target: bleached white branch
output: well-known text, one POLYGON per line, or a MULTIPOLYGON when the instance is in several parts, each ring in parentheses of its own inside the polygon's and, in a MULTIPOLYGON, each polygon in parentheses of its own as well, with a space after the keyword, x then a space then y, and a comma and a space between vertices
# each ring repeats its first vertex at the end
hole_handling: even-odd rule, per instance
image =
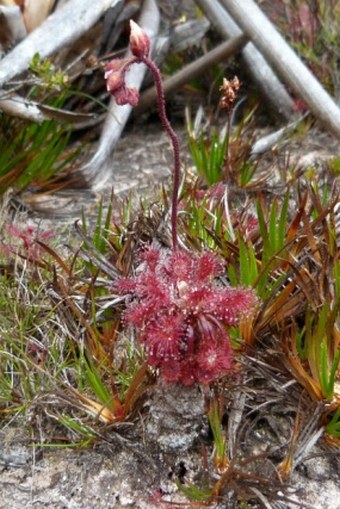
MULTIPOLYGON (((250 41, 242 50, 242 55, 246 64, 246 68, 261 92, 274 111, 277 111, 289 121, 295 116, 294 102, 281 82, 268 64, 263 56, 250 41)), ((215 27, 223 38, 228 39, 242 34, 242 31, 225 9, 221 5, 218 0, 195 0, 207 17, 215 27)))
POLYGON ((0 61, 0 88, 11 79, 27 69, 36 52, 43 58, 47 57, 66 45, 74 41, 91 28, 96 23, 106 10, 122 0, 70 0, 52 14, 37 28, 33 31, 20 43, 0 61))
POLYGON ((336 104, 317 79, 301 60, 297 54, 285 40, 263 12, 253 0, 221 0, 223 4, 231 15, 281 77, 291 88, 308 106, 310 110, 326 129, 340 139, 340 110, 336 104))
MULTIPOLYGON (((99 190, 104 187, 108 179, 112 174, 112 154, 116 144, 120 137, 132 110, 131 105, 118 106, 113 98, 109 105, 107 116, 102 131, 97 149, 94 155, 79 171, 82 178, 92 190, 99 190)), ((141 14, 138 23, 143 30, 147 33, 153 46, 159 29, 160 17, 158 8, 155 0, 144 0, 141 14)), ((143 81, 146 71, 145 65, 134 65, 129 72, 129 86, 133 86, 139 90, 143 81)))

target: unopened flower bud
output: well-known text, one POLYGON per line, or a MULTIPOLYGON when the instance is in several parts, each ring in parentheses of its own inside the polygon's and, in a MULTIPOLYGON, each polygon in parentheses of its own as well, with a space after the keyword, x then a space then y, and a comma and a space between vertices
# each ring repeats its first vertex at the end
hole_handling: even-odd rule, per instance
POLYGON ((146 32, 141 29, 133 20, 130 20, 130 30, 131 28, 130 37, 130 48, 133 55, 138 58, 147 57, 149 56, 150 48, 150 40, 146 32))
POLYGON ((139 98, 139 93, 137 89, 133 87, 128 87, 125 80, 126 74, 134 60, 134 57, 122 59, 115 59, 108 63, 105 69, 105 75, 107 90, 115 99, 118 105, 124 105, 129 104, 134 107, 138 104, 139 98))
POLYGON ((124 61, 120 60, 116 59, 118 60, 114 60, 107 64, 104 77, 106 80, 107 87, 107 91, 114 95, 116 91, 124 85, 124 65, 123 67, 124 61))
POLYGON ((134 107, 138 105, 139 99, 139 93, 137 89, 133 87, 129 88, 125 86, 124 86, 119 89, 119 91, 118 89, 114 95, 116 100, 116 103, 121 106, 128 104, 129 104, 134 107))

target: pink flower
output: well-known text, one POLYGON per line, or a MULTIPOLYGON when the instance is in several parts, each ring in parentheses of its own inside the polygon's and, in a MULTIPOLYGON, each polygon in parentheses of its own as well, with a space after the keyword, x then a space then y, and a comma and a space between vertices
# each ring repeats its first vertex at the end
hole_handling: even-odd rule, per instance
POLYGON ((137 89, 133 87, 127 87, 125 80, 125 76, 131 65, 136 60, 132 58, 127 58, 123 59, 117 59, 109 62, 105 68, 105 74, 104 76, 106 80, 108 92, 115 98, 118 105, 122 105, 129 104, 134 107, 138 104, 139 98, 139 93, 137 89))
POLYGON ((134 107, 138 104, 139 98, 139 93, 137 89, 126 85, 126 74, 133 63, 141 63, 145 57, 148 57, 150 49, 150 41, 147 35, 136 23, 131 20, 130 23, 131 30, 130 35, 130 47, 133 57, 129 57, 121 59, 116 59, 109 62, 105 68, 105 73, 104 77, 106 80, 108 92, 114 97, 118 105, 124 105, 129 104, 134 107))
POLYGON ((149 56, 150 48, 150 40, 145 31, 144 31, 132 20, 130 20, 130 48, 133 55, 138 58, 143 58, 149 56))
POLYGON ((129 104, 134 107, 138 105, 139 99, 139 93, 137 89, 133 87, 129 88, 125 86, 116 91, 115 98, 118 105, 122 106, 128 104, 129 104))
POLYGON ((106 65, 104 77, 107 81, 107 89, 110 93, 114 93, 124 85, 124 80, 125 76, 126 68, 128 64, 126 59, 117 59, 113 60, 106 65))
POLYGON ((188 386, 196 382, 208 383, 220 377, 230 369, 232 364, 232 352, 229 342, 228 327, 236 325, 245 316, 255 311, 257 299, 252 289, 246 288, 232 288, 224 286, 216 279, 224 273, 223 261, 210 252, 195 254, 182 251, 166 251, 150 247, 141 252, 139 272, 134 278, 126 278, 117 282, 114 289, 121 294, 128 294, 128 301, 124 316, 125 322, 135 327, 139 335, 139 339, 146 349, 148 361, 152 366, 159 369, 164 380, 168 382, 178 382, 188 386))

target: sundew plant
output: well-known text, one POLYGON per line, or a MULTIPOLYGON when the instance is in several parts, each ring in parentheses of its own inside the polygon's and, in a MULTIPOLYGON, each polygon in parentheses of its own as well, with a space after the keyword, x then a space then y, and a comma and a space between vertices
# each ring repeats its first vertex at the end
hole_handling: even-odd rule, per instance
MULTIPOLYGON (((142 491, 154 490, 158 505, 177 504, 169 493, 152 484, 153 473, 162 464, 167 485, 172 480, 189 499, 192 506, 285 507, 292 505, 285 490, 294 470, 313 458, 316 443, 318 455, 339 455, 340 440, 340 270, 338 193, 335 158, 325 173, 285 166, 279 174, 249 156, 249 142, 228 124, 228 135, 221 140, 217 127, 215 141, 221 143, 217 153, 205 138, 195 145, 196 167, 182 178, 178 138, 167 117, 160 72, 151 59, 149 38, 135 23, 131 22, 130 57, 112 60, 105 68, 107 88, 118 105, 137 105, 140 93, 126 84, 126 77, 134 65, 148 65, 156 82, 160 119, 170 139, 174 155, 172 190, 161 189, 160 200, 141 197, 138 209, 133 195, 122 197, 113 193, 99 202, 96 217, 85 212, 68 239, 53 221, 53 229, 44 230, 44 223, 30 225, 20 211, 16 215, 5 201, 0 213, 0 420, 7 423, 21 417, 31 430, 32 442, 45 447, 87 447, 98 441, 127 449, 129 465, 133 462, 132 446, 140 458, 152 460, 151 482, 142 491), (172 429, 184 435, 187 429, 194 431, 189 466, 178 469, 185 452, 181 447, 179 456, 155 453, 163 445, 154 423, 165 421, 164 432, 172 442, 172 429)), ((229 116, 240 84, 237 79, 222 81, 220 106, 229 116)))
POLYGON ((228 328, 237 325, 239 321, 254 313, 258 301, 252 288, 231 288, 223 285, 220 278, 225 270, 223 262, 212 252, 206 251, 200 254, 178 248, 177 217, 178 192, 180 176, 179 140, 166 115, 164 95, 160 71, 149 57, 150 49, 150 41, 147 35, 135 22, 131 21, 130 48, 132 53, 131 57, 113 60, 106 65, 105 74, 108 90, 119 105, 130 104, 136 107, 140 93, 134 88, 129 88, 125 83, 126 74, 133 64, 145 64, 152 73, 156 86, 160 120, 172 143, 174 158, 172 204, 172 250, 149 246, 140 253, 140 265, 135 276, 119 280, 115 285, 115 289, 118 294, 126 295, 127 305, 124 315, 125 324, 133 326, 138 333, 139 340, 146 348, 147 358, 150 365, 160 370, 161 375, 165 381, 191 385, 196 382, 209 383, 225 374, 232 366, 232 351, 229 342, 228 328))

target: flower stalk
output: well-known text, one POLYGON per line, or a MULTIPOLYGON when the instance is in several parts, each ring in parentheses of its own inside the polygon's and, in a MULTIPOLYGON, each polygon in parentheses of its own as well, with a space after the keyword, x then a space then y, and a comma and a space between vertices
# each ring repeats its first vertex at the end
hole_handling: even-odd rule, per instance
POLYGON ((107 89, 116 100, 117 104, 121 105, 128 104, 134 106, 138 105, 139 93, 134 87, 127 87, 125 80, 126 73, 133 64, 145 64, 151 72, 153 76, 157 92, 157 99, 159 116, 162 125, 169 137, 172 146, 174 158, 173 180, 172 201, 171 221, 172 231, 172 246, 175 251, 178 246, 177 218, 178 214, 178 198, 180 178, 180 170, 181 166, 180 159, 179 140, 167 116, 165 104, 164 90, 160 71, 149 56, 150 50, 150 41, 147 35, 132 19, 130 22, 131 31, 130 36, 130 48, 133 56, 122 59, 116 59, 107 64, 105 71, 105 78, 107 81, 107 89))

